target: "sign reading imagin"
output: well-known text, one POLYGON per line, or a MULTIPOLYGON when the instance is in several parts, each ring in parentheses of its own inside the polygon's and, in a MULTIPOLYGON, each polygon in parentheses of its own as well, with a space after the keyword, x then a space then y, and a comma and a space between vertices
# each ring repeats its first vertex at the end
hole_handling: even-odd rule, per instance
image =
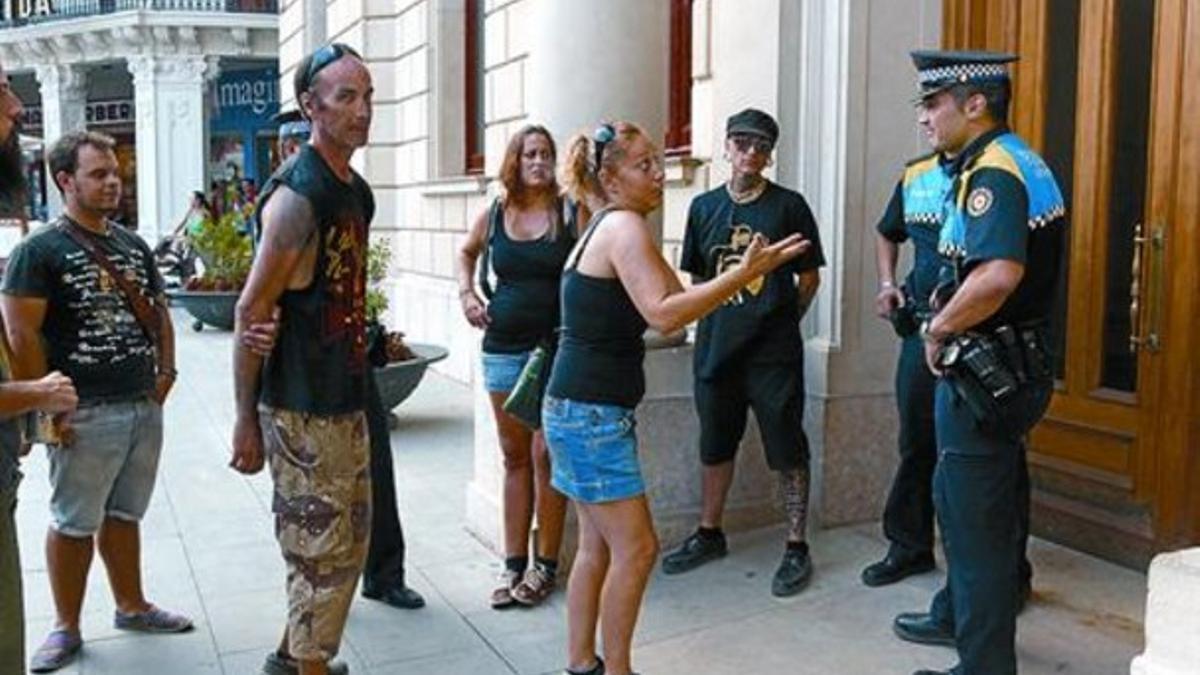
POLYGON ((233 118, 268 118, 277 112, 279 100, 278 92, 279 76, 275 68, 264 68, 255 70, 235 71, 222 74, 212 91, 212 103, 215 117, 224 119, 233 118))

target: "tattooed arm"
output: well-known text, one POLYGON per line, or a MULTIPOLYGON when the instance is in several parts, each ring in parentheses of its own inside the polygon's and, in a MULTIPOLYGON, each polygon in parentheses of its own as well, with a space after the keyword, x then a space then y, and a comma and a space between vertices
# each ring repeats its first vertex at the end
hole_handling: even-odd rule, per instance
POLYGON ((252 325, 271 321, 278 300, 287 288, 302 285, 297 277, 304 273, 304 261, 309 258, 316 245, 316 224, 311 202, 284 185, 271 194, 262 216, 263 230, 262 242, 245 287, 238 301, 235 317, 234 370, 237 416, 234 429, 232 467, 241 473, 257 473, 263 466, 262 436, 258 423, 257 406, 264 358, 247 347, 242 338, 252 325))

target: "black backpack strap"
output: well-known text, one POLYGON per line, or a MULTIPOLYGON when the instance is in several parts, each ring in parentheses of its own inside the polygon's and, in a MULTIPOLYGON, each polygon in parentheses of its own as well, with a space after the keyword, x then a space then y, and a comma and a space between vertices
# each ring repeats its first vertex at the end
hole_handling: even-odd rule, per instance
POLYGON ((491 267, 491 251, 497 227, 503 227, 504 210, 501 200, 497 197, 489 208, 487 233, 483 250, 480 257, 477 272, 477 281, 481 291, 486 299, 491 300, 494 294, 494 290, 491 284, 490 277, 492 272, 491 267))

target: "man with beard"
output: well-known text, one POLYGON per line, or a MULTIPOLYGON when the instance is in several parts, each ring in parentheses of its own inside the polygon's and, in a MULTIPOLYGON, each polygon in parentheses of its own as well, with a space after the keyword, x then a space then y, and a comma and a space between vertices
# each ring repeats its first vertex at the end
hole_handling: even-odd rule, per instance
MULTIPOLYGON (((18 455, 29 447, 22 443, 18 422, 12 418, 36 408, 48 412, 61 413, 73 410, 77 402, 76 392, 70 379, 56 371, 35 382, 9 382, 8 343, 0 329, 0 673, 18 673, 24 671, 24 623, 20 560, 15 523, 16 495, 21 476, 18 467, 18 455)), ((18 137, 22 104, 11 89, 6 73, 0 63, 0 201, 7 210, 20 208, 25 188, 18 137)))
POLYGON ((12 215, 23 207, 27 186, 19 143, 20 119, 24 109, 20 100, 12 90, 6 73, 0 64, 0 216, 12 215))
POLYGON ((141 582, 139 523, 148 506, 155 482, 162 441, 162 406, 175 381, 174 337, 161 280, 146 242, 106 217, 118 207, 122 187, 112 137, 84 131, 65 134, 48 151, 49 170, 64 199, 65 213, 57 221, 31 234, 14 249, 5 272, 2 305, 16 378, 35 379, 56 368, 71 377, 79 392, 80 409, 56 423, 57 438, 49 439, 51 526, 46 539, 47 566, 56 609, 56 624, 30 663, 33 672, 49 672, 69 663, 81 648, 80 616, 94 548, 98 548, 107 569, 116 607, 114 625, 117 629, 147 632, 182 632, 193 627, 189 618, 158 608, 146 600, 141 582))
POLYGON ((234 358, 237 411, 231 466, 240 473, 257 473, 268 457, 274 486, 275 531, 287 568, 288 622, 280 649, 268 655, 263 672, 316 674, 347 671, 344 663, 329 663, 338 652, 355 587, 367 554, 371 507, 370 458, 366 415, 369 368, 367 350, 365 300, 368 227, 375 210, 370 187, 350 166, 351 155, 368 141, 374 91, 368 70, 355 50, 337 42, 319 49, 299 62, 294 81, 296 99, 312 125, 312 139, 271 181, 276 184, 258 203, 262 240, 235 314, 239 338, 250 324, 268 319, 278 306, 282 314, 277 342, 268 360, 240 345, 234 358))

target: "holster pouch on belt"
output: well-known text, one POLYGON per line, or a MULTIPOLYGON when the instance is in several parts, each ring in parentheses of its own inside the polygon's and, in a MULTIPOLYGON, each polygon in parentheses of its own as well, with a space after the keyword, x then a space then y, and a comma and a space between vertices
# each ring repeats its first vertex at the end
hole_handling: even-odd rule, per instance
POLYGON ((919 323, 911 304, 907 303, 904 305, 893 308, 888 314, 888 319, 897 335, 902 338, 906 338, 916 333, 919 328, 919 323))
POLYGON ((1000 340, 990 336, 971 333, 953 338, 942 350, 940 364, 944 369, 950 382, 971 410, 977 422, 982 424, 996 418, 1000 406, 1017 391, 1020 384, 1008 361, 1008 356, 1000 340))

